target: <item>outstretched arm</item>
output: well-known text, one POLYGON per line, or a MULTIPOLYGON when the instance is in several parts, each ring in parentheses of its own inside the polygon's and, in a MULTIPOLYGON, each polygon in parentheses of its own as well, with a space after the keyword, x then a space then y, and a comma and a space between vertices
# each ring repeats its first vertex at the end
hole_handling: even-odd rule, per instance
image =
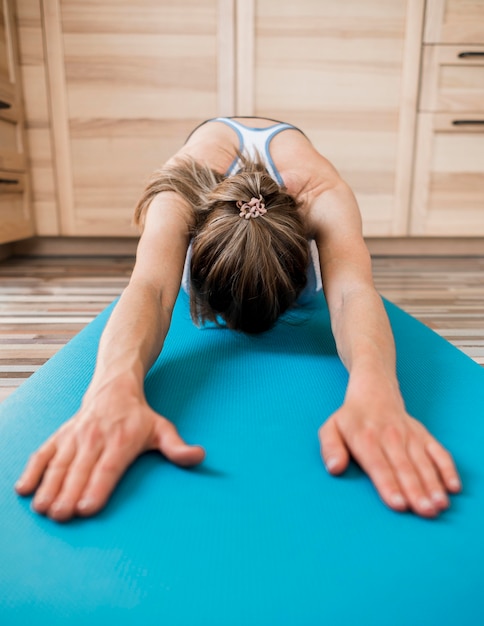
POLYGON ((336 176, 332 183, 314 201, 311 207, 311 216, 317 235, 324 289, 330 312, 332 328, 339 354, 349 373, 349 381, 343 406, 324 423, 319 432, 323 459, 331 474, 340 474, 345 470, 351 455, 369 475, 386 504, 396 510, 402 511, 408 508, 423 516, 433 517, 449 505, 447 492, 458 492, 460 488, 459 478, 450 455, 421 424, 406 412, 397 379, 395 349, 391 328, 382 301, 373 284, 370 256, 363 239, 359 211, 352 190, 336 176))
POLYGON ((39 512, 62 522, 76 515, 91 515, 102 508, 125 470, 138 455, 147 450, 157 449, 173 462, 186 467, 203 461, 204 453, 202 448, 185 444, 171 423, 148 407, 143 391, 144 377, 161 350, 170 324, 172 311, 179 290, 188 241, 188 207, 172 192, 164 192, 154 198, 149 209, 144 230, 139 243, 136 262, 131 279, 115 308, 101 338, 95 372, 78 413, 55 433, 33 454, 16 487, 19 494, 26 495, 36 491, 33 506, 39 512))

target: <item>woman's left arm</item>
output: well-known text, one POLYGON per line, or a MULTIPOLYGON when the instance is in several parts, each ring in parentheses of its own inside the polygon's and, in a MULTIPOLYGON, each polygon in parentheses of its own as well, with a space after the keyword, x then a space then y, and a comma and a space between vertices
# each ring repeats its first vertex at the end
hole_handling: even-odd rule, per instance
POLYGON ((370 256, 362 235, 361 220, 355 197, 346 183, 337 177, 334 182, 315 197, 310 206, 310 218, 318 246, 324 289, 330 313, 332 328, 339 355, 349 373, 349 380, 343 405, 324 423, 319 432, 323 460, 330 474, 340 474, 346 469, 351 455, 370 477, 384 502, 393 509, 400 511, 410 509, 422 516, 433 517, 449 506, 448 493, 460 491, 460 481, 450 454, 435 440, 422 424, 410 416, 406 411, 397 380, 395 346, 389 321, 381 299, 373 284, 370 256))

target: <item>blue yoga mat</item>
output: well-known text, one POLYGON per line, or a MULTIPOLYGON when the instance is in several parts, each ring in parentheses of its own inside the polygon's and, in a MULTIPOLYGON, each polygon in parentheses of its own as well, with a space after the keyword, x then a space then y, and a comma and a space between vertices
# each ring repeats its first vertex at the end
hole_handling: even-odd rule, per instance
POLYGON ((214 328, 198 329, 190 322, 187 297, 181 293, 163 352, 147 376, 146 390, 151 406, 175 422, 184 439, 205 446, 207 458, 198 468, 182 470, 155 453, 145 454, 130 467, 105 510, 95 517, 61 525, 30 511, 30 499, 17 496, 12 488, 29 455, 78 408, 93 370, 98 341, 112 307, 108 308, 0 406, 0 624, 7 626, 30 624, 68 625, 269 626, 356 625, 363 626, 460 626, 484 624, 484 540, 483 450, 484 446, 484 370, 429 329, 390 303, 385 303, 397 341, 399 379, 408 409, 452 452, 463 479, 464 493, 451 497, 451 508, 434 521, 391 511, 382 503, 371 483, 355 463, 339 479, 326 474, 320 456, 317 428, 342 403, 347 375, 336 354, 327 308, 322 297, 280 321, 273 331, 254 337, 214 328))

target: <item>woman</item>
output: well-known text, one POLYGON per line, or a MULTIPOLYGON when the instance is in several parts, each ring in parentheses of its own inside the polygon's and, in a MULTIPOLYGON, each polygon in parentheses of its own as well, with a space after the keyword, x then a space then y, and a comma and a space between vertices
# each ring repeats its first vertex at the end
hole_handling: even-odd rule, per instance
POLYGON ((384 502, 395 511, 411 510, 420 516, 433 517, 449 505, 448 492, 459 492, 461 483, 450 455, 419 422, 406 413, 395 373, 395 349, 388 318, 372 281, 370 257, 362 236, 360 215, 353 193, 331 164, 319 154, 300 130, 288 124, 260 118, 215 118, 197 127, 181 150, 152 178, 136 209, 136 221, 143 227, 133 274, 102 335, 95 372, 78 413, 66 423, 32 456, 16 488, 22 496, 36 491, 32 507, 60 522, 76 515, 91 516, 103 507, 121 476, 134 459, 145 450, 157 449, 176 465, 193 466, 205 459, 203 447, 185 444, 172 424, 149 407, 143 393, 144 376, 162 349, 182 280, 185 261, 189 251, 189 283, 192 315, 197 322, 213 321, 243 332, 259 333, 270 328, 282 313, 300 300, 307 288, 307 269, 311 267, 308 240, 317 243, 322 281, 339 354, 350 375, 344 403, 319 430, 322 458, 330 474, 342 474, 352 456, 370 477, 384 502))

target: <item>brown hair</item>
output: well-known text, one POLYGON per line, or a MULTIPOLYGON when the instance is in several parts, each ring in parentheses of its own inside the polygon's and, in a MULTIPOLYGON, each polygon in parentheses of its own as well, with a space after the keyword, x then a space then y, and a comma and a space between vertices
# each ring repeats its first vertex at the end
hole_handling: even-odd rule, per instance
POLYGON ((150 182, 136 208, 135 221, 140 225, 150 201, 158 192, 170 190, 181 194, 193 207, 194 221, 190 269, 191 273, 190 295, 192 319, 202 324, 207 321, 218 323, 221 317, 229 328, 249 333, 258 333, 269 329, 283 312, 292 306, 307 283, 306 273, 309 261, 309 249, 304 226, 295 199, 273 180, 260 160, 251 161, 239 154, 243 168, 235 175, 228 177, 217 173, 191 159, 180 159, 161 169, 150 182), (240 217, 237 202, 247 202, 262 195, 267 213, 256 218, 245 219, 240 217))

